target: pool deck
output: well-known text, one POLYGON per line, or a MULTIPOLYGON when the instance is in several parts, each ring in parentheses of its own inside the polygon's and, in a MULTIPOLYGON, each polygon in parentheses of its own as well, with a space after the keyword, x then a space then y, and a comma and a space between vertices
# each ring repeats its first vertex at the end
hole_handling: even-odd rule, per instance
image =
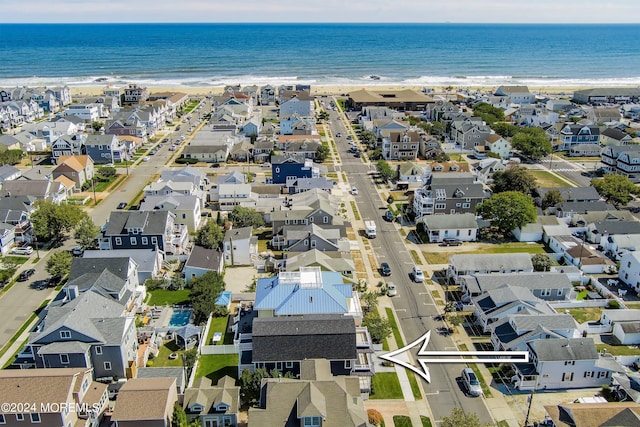
POLYGON ((157 319, 153 319, 149 322, 149 326, 156 328, 163 328, 168 326, 170 320, 173 313, 173 308, 165 306, 166 307, 159 307, 162 309, 158 318, 157 319))

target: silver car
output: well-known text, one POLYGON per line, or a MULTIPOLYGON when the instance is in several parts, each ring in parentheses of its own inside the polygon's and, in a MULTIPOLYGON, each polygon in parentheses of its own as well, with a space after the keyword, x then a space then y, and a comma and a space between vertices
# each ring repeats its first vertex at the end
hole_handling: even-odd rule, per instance
POLYGON ((466 388, 469 395, 475 397, 480 396, 483 394, 481 386, 479 381, 474 371, 470 368, 464 368, 461 374, 462 380, 466 388))

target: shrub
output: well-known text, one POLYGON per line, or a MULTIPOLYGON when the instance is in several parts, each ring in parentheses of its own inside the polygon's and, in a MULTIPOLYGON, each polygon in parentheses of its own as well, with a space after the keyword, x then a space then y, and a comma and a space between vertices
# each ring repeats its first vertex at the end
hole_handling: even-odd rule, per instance
POLYGON ((175 163, 182 164, 193 164, 198 163, 198 160, 196 159, 190 158, 186 158, 182 157, 175 160, 175 163))
POLYGON ((154 361, 152 360, 148 360, 146 366, 148 367, 152 367, 154 365, 154 361))
POLYGON ((607 308, 612 309, 616 309, 620 308, 620 303, 616 300, 609 300, 607 303, 607 308))
POLYGON ((367 411, 368 421, 375 426, 379 426, 381 425, 383 421, 383 417, 381 413, 378 410, 374 409, 368 409, 367 411))

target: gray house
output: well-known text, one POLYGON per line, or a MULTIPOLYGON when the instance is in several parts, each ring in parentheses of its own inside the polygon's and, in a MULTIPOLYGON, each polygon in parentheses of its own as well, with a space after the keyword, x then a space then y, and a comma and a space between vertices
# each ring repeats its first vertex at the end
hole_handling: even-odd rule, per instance
POLYGON ((527 288, 537 297, 544 300, 566 300, 572 288, 572 284, 568 275, 564 273, 546 272, 519 272, 521 273, 498 274, 477 274, 473 276, 460 276, 461 289, 466 297, 473 297, 491 289, 495 289, 507 284, 527 288))
POLYGON ((136 266, 130 259, 121 258, 111 259, 77 259, 73 262, 67 285, 49 306, 45 316, 35 331, 31 333, 27 344, 17 361, 26 366, 43 368, 78 367, 92 367, 96 377, 126 378, 131 376, 131 368, 136 365, 138 347, 134 316, 127 315, 127 311, 138 296, 135 291, 138 284, 136 266))
POLYGON ((128 158, 127 150, 125 144, 119 141, 116 135, 88 135, 84 143, 86 154, 89 155, 95 164, 103 164, 121 162, 128 158))
POLYGON ((209 249, 196 245, 193 248, 185 264, 184 269, 185 280, 187 284, 193 279, 201 276, 210 271, 215 271, 222 274, 224 264, 222 260, 222 255, 220 251, 216 249, 209 249))
POLYGON ((238 425, 238 415, 240 404, 240 387, 235 385, 235 380, 228 376, 224 376, 214 385, 211 379, 206 377, 202 377, 195 381, 194 386, 186 390, 184 398, 184 408, 189 421, 198 419, 198 424, 203 427, 216 426, 225 426, 234 427, 238 425))
POLYGON ((111 250, 107 251, 101 250, 85 250, 83 254, 83 258, 97 258, 101 259, 112 258, 131 258, 137 266, 138 282, 143 283, 148 278, 156 277, 160 272, 164 258, 162 253, 156 249, 149 249, 145 250, 135 249, 123 249, 121 250, 111 250))
POLYGON ((164 253, 175 254, 182 254, 185 250, 188 239, 187 226, 175 223, 175 215, 168 211, 113 211, 110 216, 108 221, 103 227, 102 234, 99 240, 99 249, 103 250, 122 249, 151 249, 156 248, 164 253))
POLYGON ((349 252, 349 243, 341 233, 341 226, 324 226, 313 223, 306 225, 294 225, 283 227, 278 233, 274 235, 271 241, 272 245, 276 248, 292 252, 304 252, 313 249, 317 249, 323 251, 334 251, 349 252))

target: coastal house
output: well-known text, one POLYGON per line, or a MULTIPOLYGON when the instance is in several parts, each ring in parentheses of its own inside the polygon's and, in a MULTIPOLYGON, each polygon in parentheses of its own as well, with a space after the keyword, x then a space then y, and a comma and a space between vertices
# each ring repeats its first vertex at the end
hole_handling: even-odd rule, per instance
POLYGON ((160 211, 167 210, 175 215, 174 224, 179 224, 187 227, 188 232, 196 232, 200 225, 202 220, 201 211, 201 200, 195 195, 173 194, 168 195, 146 196, 140 204, 139 211, 160 211))
POLYGON ((515 253, 511 254, 457 254, 450 257, 449 264, 447 271, 447 277, 452 278, 458 284, 462 276, 482 274, 501 273, 533 272, 533 267, 530 255, 525 253, 515 253))
POLYGON ((584 427, 595 426, 599 427, 616 426, 633 426, 640 417, 640 407, 637 403, 625 402, 592 402, 584 403, 581 402, 577 403, 563 403, 555 405, 544 405, 546 413, 545 418, 555 426, 560 427, 584 427))
POLYGON ((535 340, 557 338, 579 338, 581 335, 578 325, 573 317, 569 314, 561 313, 543 314, 527 312, 526 311, 508 315, 500 320, 491 324, 490 328, 491 332, 491 342, 495 351, 527 351, 527 343, 535 340))
POLYGON ((324 191, 316 189, 313 189, 308 191, 288 196, 285 205, 281 205, 269 214, 274 234, 279 233, 283 227, 294 225, 301 225, 316 224, 336 226, 341 226, 341 236, 346 234, 345 223, 342 217, 338 215, 330 194, 324 191))
POLYGON ((416 190, 414 196, 412 208, 417 220, 426 215, 441 214, 446 214, 475 213, 477 205, 490 196, 482 184, 475 181, 474 175, 468 174, 457 177, 444 177, 433 174, 430 183, 416 190))
POLYGON ((72 367, 93 368, 96 378, 130 378, 136 365, 138 345, 134 317, 127 312, 135 301, 139 303, 144 299, 144 292, 138 289, 136 266, 130 259, 94 259, 74 258, 68 280, 60 296, 49 305, 44 316, 35 331, 31 333, 25 347, 15 361, 25 367, 49 368, 72 367))
POLYGON ((22 175, 22 171, 14 166, 5 164, 5 165, 0 166, 0 183, 17 179, 22 175))
POLYGON ((102 112, 102 106, 99 104, 90 103, 88 104, 73 104, 67 107, 65 111, 65 115, 70 116, 72 115, 80 118, 85 121, 89 123, 99 121, 101 117, 106 117, 102 112))
POLYGON ((624 87, 619 88, 615 87, 611 88, 597 88, 578 90, 573 93, 572 101, 581 104, 592 104, 597 105, 606 103, 613 104, 623 104, 636 103, 640 102, 640 89, 631 87, 628 88, 624 87))
POLYGON ((52 174, 54 179, 63 176, 73 181, 77 190, 82 189, 84 184, 92 179, 94 175, 94 165, 90 156, 86 155, 77 155, 75 156, 62 156, 58 158, 58 166, 53 169, 52 174))
POLYGON ((600 140, 600 128, 596 125, 588 125, 586 126, 578 124, 566 124, 561 130, 559 134, 559 150, 570 150, 575 144, 599 144, 600 140))
POLYGON ((269 162, 270 160, 271 154, 274 150, 275 144, 273 139, 264 136, 260 136, 255 140, 253 147, 253 156, 254 162, 259 163, 269 162))
POLYGON ((260 88, 260 92, 259 101, 260 105, 275 105, 276 95, 276 91, 274 87, 270 85, 265 85, 260 88))
POLYGON ((517 104, 521 105, 532 104, 535 102, 535 94, 531 93, 527 86, 501 86, 495 91, 494 95, 502 97, 508 97, 508 104, 517 104))
POLYGON ((93 380, 93 373, 91 368, 52 368, 50 369, 4 369, 0 371, 0 389, 5 403, 9 407, 22 408, 26 402, 31 402, 28 409, 14 411, 2 410, 0 414, 0 424, 10 426, 80 426, 93 427, 99 425, 109 403, 107 385, 93 380))
POLYGON ((430 180, 432 171, 429 165, 410 161, 406 161, 398 166, 398 183, 405 183, 410 187, 417 185, 424 185, 430 180))
POLYGON ((631 135, 616 128, 608 127, 601 131, 600 141, 603 146, 609 146, 613 145, 616 146, 627 145, 631 143, 633 139, 631 135))
POLYGON ((629 287, 633 288, 636 292, 640 292, 640 252, 627 250, 623 252, 620 258, 620 264, 618 278, 629 287))
POLYGON ((34 206, 35 198, 28 196, 5 196, 0 198, 0 223, 9 225, 13 227, 13 233, 15 242, 23 242, 30 243, 32 239, 32 225, 30 221, 30 215, 34 210, 34 206))
POLYGON ((136 105, 141 103, 149 98, 149 93, 147 88, 139 86, 136 84, 130 84, 123 89, 122 103, 124 106, 131 105, 136 105))
POLYGON ((286 184, 286 177, 294 176, 298 178, 310 178, 319 176, 319 168, 315 165, 311 159, 305 159, 303 155, 288 154, 284 155, 274 155, 271 157, 272 181, 275 184, 286 184))
POLYGON ((604 107, 606 108, 594 108, 588 111, 586 118, 594 124, 599 126, 605 124, 615 123, 619 123, 622 117, 620 107, 612 108, 604 107))
POLYGON ((253 427, 272 425, 301 426, 342 426, 365 427, 369 425, 357 377, 331 376, 327 360, 302 360, 299 379, 266 379, 262 386, 259 406, 250 408, 248 415, 248 426, 253 427))
POLYGON ((612 332, 614 336, 621 345, 636 345, 640 343, 640 328, 638 327, 640 320, 640 309, 627 309, 625 310, 617 310, 613 311, 607 310, 603 311, 599 323, 604 326, 609 326, 604 332, 612 332))
POLYGON ((109 219, 103 228, 99 239, 99 249, 103 250, 120 249, 148 249, 157 248, 165 253, 177 255, 185 253, 188 240, 187 226, 175 223, 175 215, 168 211, 115 211, 110 214, 109 219))
POLYGON ((531 341, 527 345, 530 356, 530 363, 512 363, 515 373, 512 379, 513 385, 520 390, 571 389, 591 387, 599 387, 610 384, 613 374, 624 369, 611 358, 599 356, 592 338, 551 338, 531 341))
POLYGON ((338 251, 343 252, 350 252, 349 243, 345 235, 341 234, 341 226, 336 226, 317 224, 314 223, 305 225, 289 225, 281 228, 278 232, 274 233, 270 243, 275 249, 291 252, 304 252, 313 249, 330 252, 338 251))
POLYGON ((486 140, 491 134, 491 128, 476 117, 463 117, 457 120, 453 120, 451 124, 450 135, 450 139, 461 147, 462 149, 471 150, 478 145, 483 145, 486 140))
POLYGON ((63 136, 57 139, 51 146, 53 161, 57 164, 59 158, 63 156, 82 155, 85 151, 84 144, 86 139, 86 135, 82 134, 71 136, 63 136))
POLYGON ((235 380, 227 375, 218 380, 215 385, 211 379, 204 377, 198 378, 190 388, 185 391, 183 406, 189 421, 197 421, 199 426, 203 427, 216 426, 221 426, 236 427, 239 421, 240 399, 240 387, 235 385, 235 380))
POLYGON ((192 279, 197 278, 210 271, 214 271, 222 274, 224 264, 222 260, 222 255, 220 251, 216 249, 209 249, 196 245, 195 244, 185 264, 183 271, 186 283, 189 284, 192 279))
POLYGON ((250 227, 232 228, 226 231, 222 244, 222 248, 224 264, 233 266, 246 265, 252 265, 254 259, 257 255, 258 251, 257 246, 257 237, 252 234, 253 227, 249 226, 250 227))
POLYGON ((174 406, 178 401, 175 378, 131 378, 119 390, 111 418, 112 426, 117 427, 133 427, 142 425, 152 427, 171 427, 174 406))
POLYGON ((304 252, 286 254, 287 256, 282 263, 279 263, 273 267, 283 271, 289 272, 298 271, 302 268, 307 267, 320 267, 321 271, 337 272, 347 279, 353 279, 353 274, 355 270, 355 264, 349 252, 326 252, 316 249, 312 249, 304 252))
POLYGON ((520 273, 484 274, 479 274, 460 276, 460 285, 463 297, 470 298, 480 295, 484 292, 501 287, 508 284, 528 289, 536 298, 547 301, 553 301, 564 300, 568 298, 572 289, 572 285, 571 280, 567 274, 556 272, 518 272, 520 273))
POLYGON ((385 107, 399 111, 424 111, 434 104, 435 100, 430 96, 424 93, 415 90, 405 89, 382 91, 375 91, 366 89, 352 91, 348 93, 348 98, 346 103, 347 109, 361 111, 363 107, 370 107, 372 106, 385 107))
POLYGON ((131 258, 137 267, 138 283, 144 283, 146 279, 158 277, 161 273, 162 265, 164 258, 163 253, 154 248, 149 250, 131 249, 118 249, 106 251, 102 250, 84 250, 82 258, 100 258, 104 259, 111 258, 131 258))
POLYGON ((307 93, 299 92, 283 102, 280 103, 279 108, 280 118, 288 118, 295 115, 302 117, 315 117, 314 101, 314 97, 307 93))
POLYGON ((498 156, 502 159, 508 159, 511 154, 511 145, 509 141, 497 134, 491 134, 485 139, 484 144, 481 143, 473 147, 474 156, 479 159, 486 157, 488 153, 492 153, 498 156))
POLYGON ((391 131, 388 136, 382 137, 382 156, 387 160, 399 160, 403 161, 416 160, 421 137, 416 131, 391 131))
POLYGON ((0 197, 15 196, 26 196, 35 199, 43 199, 58 204, 64 201, 72 192, 72 188, 67 187, 64 183, 47 179, 27 179, 23 176, 18 179, 7 181, 3 183, 0 192, 0 197))
POLYGON ((91 134, 93 135, 88 135, 84 142, 84 145, 87 155, 90 156, 94 164, 105 164, 122 162, 130 158, 125 144, 118 140, 117 136, 112 134, 98 135, 91 134))
POLYGON ((475 241, 477 238, 478 226, 475 213, 464 213, 462 214, 427 215, 422 217, 421 220, 424 224, 424 229, 428 236, 429 242, 434 243, 442 242, 446 238, 454 238, 463 241, 475 241))

